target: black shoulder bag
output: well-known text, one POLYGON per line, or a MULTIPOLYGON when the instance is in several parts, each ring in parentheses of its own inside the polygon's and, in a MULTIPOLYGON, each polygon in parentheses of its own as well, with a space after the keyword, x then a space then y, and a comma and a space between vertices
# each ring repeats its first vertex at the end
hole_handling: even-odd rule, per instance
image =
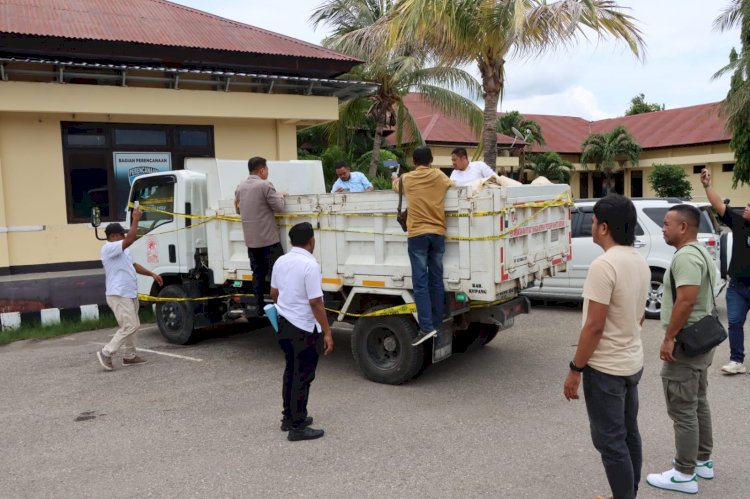
POLYGON ((407 230, 407 224, 408 208, 402 211, 403 189, 404 177, 402 176, 399 180, 399 200, 397 210, 397 220, 401 227, 405 233, 407 230))
MULTIPOLYGON (((716 307, 714 293, 714 282, 709 279, 711 297, 712 297, 713 308, 711 314, 705 316, 695 323, 684 327, 677 335, 675 339, 677 343, 674 349, 678 349, 688 357, 693 357, 707 352, 724 341, 727 337, 727 333, 724 327, 718 318, 718 313, 716 307)), ((674 281, 674 277, 670 265, 670 280, 673 303, 676 299, 676 289, 674 281)), ((710 263, 699 248, 701 255, 707 263, 707 273, 710 278, 710 263)))

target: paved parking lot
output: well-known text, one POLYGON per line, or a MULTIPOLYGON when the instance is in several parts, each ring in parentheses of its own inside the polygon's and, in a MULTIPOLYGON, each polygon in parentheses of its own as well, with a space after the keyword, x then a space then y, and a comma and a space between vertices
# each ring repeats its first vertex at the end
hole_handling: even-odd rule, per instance
MULTIPOLYGON (((403 386, 378 385, 364 379, 354 367, 346 330, 335 330, 335 355, 322 359, 312 388, 310 411, 327 435, 321 440, 290 443, 279 429, 282 356, 269 329, 245 333, 229 329, 186 347, 167 344, 153 326, 139 332, 148 365, 102 372, 93 353, 108 340, 114 330, 102 330, 44 342, 21 342, 0 348, 0 492, 3 497, 381 497, 591 498, 609 491, 598 455, 591 445, 583 401, 566 402, 561 387, 578 335, 580 308, 560 306, 537 307, 480 351, 453 357, 429 369, 423 376, 403 386)), ((728 345, 720 345, 710 376, 709 396, 714 413, 716 480, 700 483, 702 498, 749 498, 746 459, 750 430, 747 416, 750 376, 723 377, 717 369, 727 357, 728 345)), ((644 474, 669 468, 673 452, 673 436, 662 398, 658 354, 661 333, 658 321, 647 321, 644 336, 647 360, 641 387, 640 425, 644 442, 644 474)), ((640 497, 672 497, 674 493, 657 491, 642 482, 640 497)))

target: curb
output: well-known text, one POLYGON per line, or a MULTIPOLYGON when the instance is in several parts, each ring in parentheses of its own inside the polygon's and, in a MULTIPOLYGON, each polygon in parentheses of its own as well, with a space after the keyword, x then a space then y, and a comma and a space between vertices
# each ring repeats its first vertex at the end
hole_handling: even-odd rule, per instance
POLYGON ((101 313, 106 313, 110 311, 109 307, 105 305, 90 304, 72 308, 50 308, 37 311, 0 313, 0 331, 15 329, 25 326, 49 326, 58 324, 63 320, 77 322, 88 320, 98 320, 101 313))

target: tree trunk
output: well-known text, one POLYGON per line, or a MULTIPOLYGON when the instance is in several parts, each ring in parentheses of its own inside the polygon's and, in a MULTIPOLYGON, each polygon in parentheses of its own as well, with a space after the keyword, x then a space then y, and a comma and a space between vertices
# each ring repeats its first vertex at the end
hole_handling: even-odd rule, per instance
POLYGON ((368 173, 370 179, 376 178, 378 166, 380 162, 380 151, 383 138, 383 134, 386 116, 386 111, 379 111, 376 117, 376 125, 375 134, 373 140, 373 148, 368 173))
POLYGON ((478 64, 482 79, 484 103, 484 115, 482 136, 482 140, 484 148, 484 160, 487 165, 495 171, 497 167, 496 163, 497 155, 497 121, 498 105, 503 88, 503 72, 504 60, 501 56, 495 58, 484 56, 488 58, 478 60, 478 64))

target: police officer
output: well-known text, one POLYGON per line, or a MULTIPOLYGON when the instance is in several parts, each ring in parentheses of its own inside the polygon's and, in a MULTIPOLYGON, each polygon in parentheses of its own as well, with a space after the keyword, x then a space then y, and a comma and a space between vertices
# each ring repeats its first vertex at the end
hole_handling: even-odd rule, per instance
POLYGON ((307 416, 307 405, 310 385, 314 378, 321 346, 325 355, 332 353, 334 345, 324 306, 320 267, 312 254, 315 246, 314 232, 310 223, 298 223, 290 229, 289 235, 293 250, 277 259, 271 281, 271 295, 277 307, 279 326, 279 344, 285 355, 286 363, 283 379, 283 416, 280 430, 289 432, 287 438, 291 441, 316 439, 324 436, 324 430, 310 428, 313 418, 307 416))

